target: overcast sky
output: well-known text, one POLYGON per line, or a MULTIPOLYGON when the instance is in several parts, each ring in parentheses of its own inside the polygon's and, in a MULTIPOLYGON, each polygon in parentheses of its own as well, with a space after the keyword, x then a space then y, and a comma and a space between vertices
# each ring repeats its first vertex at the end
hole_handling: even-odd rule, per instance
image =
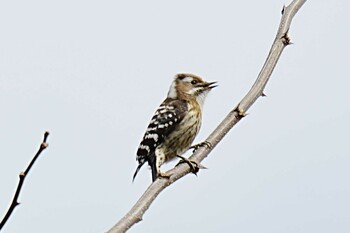
MULTIPOLYGON (((45 129, 50 131, 49 147, 38 160, 26 180, 19 200, 22 204, 17 207, 3 230, 4 233, 32 232, 41 233, 81 232, 92 233, 105 232, 127 212, 152 181, 150 171, 146 166, 142 168, 134 183, 130 182, 136 167, 136 150, 152 115, 165 96, 175 74, 182 71, 198 74, 208 81, 218 81, 220 85, 209 94, 205 105, 202 128, 195 142, 203 141, 209 134, 246 93, 254 82, 265 60, 276 33, 280 18, 281 7, 291 1, 191 1, 179 0, 175 2, 155 1, 86 1, 78 0, 44 1, 2 0, 0 7, 0 219, 5 214, 17 185, 19 172, 24 170, 39 146, 45 129)), ((208 169, 182 179, 163 192, 144 216, 143 220, 129 231, 134 233, 149 232, 159 233, 192 232, 288 233, 305 232, 350 232, 349 140, 350 122, 349 21, 349 0, 332 1, 318 0, 307 2, 295 17, 290 32, 293 44, 285 49, 265 91, 268 97, 259 99, 249 110, 249 114, 230 132, 203 163, 208 169)), ((173 162, 161 170, 172 167, 173 162)))

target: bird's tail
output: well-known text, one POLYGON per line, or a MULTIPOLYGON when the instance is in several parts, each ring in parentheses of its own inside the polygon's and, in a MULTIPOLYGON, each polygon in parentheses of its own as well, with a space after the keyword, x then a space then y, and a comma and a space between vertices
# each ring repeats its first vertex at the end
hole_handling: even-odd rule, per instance
POLYGON ((144 161, 140 162, 133 176, 133 180, 132 180, 133 182, 135 178, 140 169, 146 161, 147 160, 142 160, 144 161))
POLYGON ((153 182, 157 179, 158 175, 156 167, 156 163, 154 162, 150 164, 152 172, 152 182, 153 182))
POLYGON ((158 175, 157 169, 156 166, 156 158, 155 156, 151 156, 147 159, 149 160, 144 159, 139 161, 139 164, 133 176, 133 180, 132 180, 133 182, 140 169, 144 164, 147 160, 151 168, 152 174, 152 182, 153 182, 157 179, 158 175))
POLYGON ((156 156, 153 154, 154 155, 150 156, 148 162, 151 168, 152 174, 152 182, 153 182, 157 179, 158 175, 157 169, 156 166, 156 156))

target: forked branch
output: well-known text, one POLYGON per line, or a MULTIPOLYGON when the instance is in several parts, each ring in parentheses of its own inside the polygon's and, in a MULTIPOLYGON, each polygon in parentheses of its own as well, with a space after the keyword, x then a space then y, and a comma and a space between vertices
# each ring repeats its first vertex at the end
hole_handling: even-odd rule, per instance
MULTIPOLYGON (((243 118, 250 107, 260 96, 264 96, 263 91, 273 71, 284 48, 291 43, 291 42, 288 36, 288 32, 293 18, 298 11, 307 0, 293 0, 287 7, 283 7, 282 13, 282 17, 276 37, 273 43, 268 56, 259 74, 257 79, 251 89, 232 111, 230 111, 226 117, 210 135, 206 140, 212 147, 201 147, 189 158, 199 164, 202 160, 206 158, 213 148, 218 144, 231 128, 243 118)), ((160 192, 170 185, 190 172, 189 166, 185 164, 182 164, 166 172, 171 175, 169 179, 158 179, 152 183, 128 213, 114 226, 107 233, 118 233, 125 232, 136 223, 142 220, 142 216, 156 198, 160 192)))
POLYGON ((20 173, 19 176, 19 182, 15 193, 11 204, 6 214, 3 219, 0 223, 0 231, 6 223, 15 208, 15 207, 19 205, 18 199, 22 186, 27 175, 31 169, 34 164, 36 160, 42 152, 44 150, 48 147, 48 146, 47 142, 46 142, 49 135, 49 132, 46 132, 45 131, 43 140, 37 152, 32 159, 25 171, 20 173))

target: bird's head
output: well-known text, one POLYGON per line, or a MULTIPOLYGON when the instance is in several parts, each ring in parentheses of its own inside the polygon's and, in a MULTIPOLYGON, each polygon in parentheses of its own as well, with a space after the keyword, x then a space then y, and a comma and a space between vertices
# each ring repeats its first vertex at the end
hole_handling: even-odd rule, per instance
POLYGON ((200 76, 188 73, 180 73, 176 75, 168 93, 168 98, 174 98, 172 99, 181 98, 189 98, 196 99, 200 105, 202 105, 205 99, 205 98, 211 89, 217 86, 218 85, 214 85, 218 82, 207 82, 203 80, 200 76))

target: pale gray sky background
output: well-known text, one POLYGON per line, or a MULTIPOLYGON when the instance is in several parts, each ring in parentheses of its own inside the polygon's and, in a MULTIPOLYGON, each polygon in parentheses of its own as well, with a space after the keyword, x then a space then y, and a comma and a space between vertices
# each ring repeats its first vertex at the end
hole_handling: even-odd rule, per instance
MULTIPOLYGON (((97 233, 106 231, 127 212, 151 182, 150 171, 144 166, 135 182, 131 182, 136 165, 135 153, 151 116, 165 97, 174 75, 183 71, 199 74, 209 81, 219 81, 220 86, 212 91, 206 102, 202 129, 195 142, 201 142, 249 90, 265 60, 277 30, 282 6, 291 1, 191 1, 179 0, 175 2, 153 1, 85 1, 80 0, 42 1, 4 1, 0 1, 0 218, 7 210, 17 185, 19 172, 25 168, 40 144, 44 130, 50 131, 49 147, 39 159, 27 179, 20 197, 21 204, 15 211, 3 230, 4 233, 32 232, 40 233, 77 232, 97 233)), ((332 1, 319 0, 307 2, 294 19, 290 32, 294 44, 285 49, 266 89, 267 98, 260 99, 249 111, 249 115, 233 129, 203 163, 210 169, 199 172, 199 176, 189 175, 163 192, 144 216, 144 220, 132 228, 129 232, 166 232, 238 232, 243 233, 350 232, 349 141, 350 120, 349 29, 349 0, 332 1)))

